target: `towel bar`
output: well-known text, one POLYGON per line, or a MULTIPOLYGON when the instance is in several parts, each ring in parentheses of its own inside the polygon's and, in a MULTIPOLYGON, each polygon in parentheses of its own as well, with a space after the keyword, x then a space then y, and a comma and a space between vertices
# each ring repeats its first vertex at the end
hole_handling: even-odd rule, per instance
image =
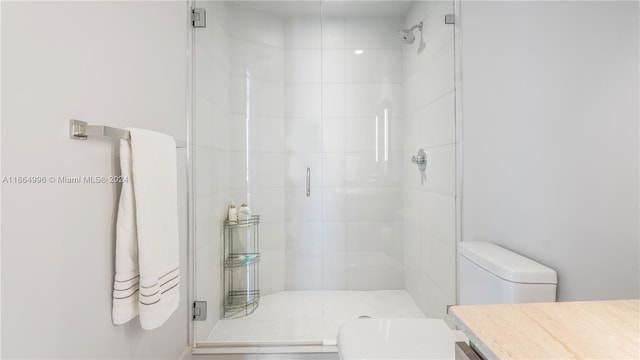
MULTIPOLYGON (((90 136, 101 136, 121 139, 130 140, 131 136, 128 130, 99 125, 88 125, 87 122, 71 119, 69 125, 69 133, 71 139, 82 140, 86 140, 90 136)), ((186 146, 185 142, 183 141, 176 140, 176 148, 185 148, 186 146)))

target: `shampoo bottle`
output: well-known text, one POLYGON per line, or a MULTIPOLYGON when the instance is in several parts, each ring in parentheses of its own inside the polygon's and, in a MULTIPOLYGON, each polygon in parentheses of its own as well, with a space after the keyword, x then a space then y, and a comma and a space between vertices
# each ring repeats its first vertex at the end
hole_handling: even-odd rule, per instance
POLYGON ((237 210, 235 204, 232 202, 231 202, 228 209, 228 220, 230 223, 234 223, 237 222, 238 218, 237 210))
POLYGON ((247 204, 243 203, 240 208, 238 212, 238 216, 239 220, 247 221, 248 220, 251 218, 251 211, 247 204))

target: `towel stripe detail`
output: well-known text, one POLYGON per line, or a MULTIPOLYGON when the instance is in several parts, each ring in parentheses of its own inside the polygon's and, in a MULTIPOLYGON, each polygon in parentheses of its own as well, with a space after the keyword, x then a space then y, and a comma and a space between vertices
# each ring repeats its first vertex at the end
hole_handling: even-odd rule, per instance
POLYGON ((115 293, 113 298, 119 300, 125 299, 129 298, 134 295, 140 290, 138 289, 137 288, 134 292, 127 296, 123 297, 117 297, 116 298, 115 293))
POLYGON ((179 268, 175 268, 159 277, 157 281, 153 285, 147 286, 141 286, 140 296, 139 301, 140 305, 149 306, 159 303, 165 298, 162 295, 178 287, 180 283, 180 277, 179 268), (161 283, 160 282, 161 279, 166 278, 172 275, 174 276, 161 283), (155 290, 155 292, 151 293, 150 292, 155 290))
POLYGON ((129 279, 125 280, 113 280, 116 282, 127 282, 140 277, 138 276, 140 275, 137 275, 129 279))
POLYGON ((178 278, 179 276, 179 274, 174 277, 168 280, 159 286, 161 287, 170 282, 178 278))
MULTIPOLYGON (((179 270, 179 268, 173 268, 175 269, 171 270, 158 278, 158 280, 159 280, 179 270)), ((158 282, 157 280, 156 282, 152 284, 147 286, 143 285, 140 286, 143 288, 148 289, 157 286, 158 282)), ((179 272, 173 279, 169 280, 170 281, 174 279, 179 276, 179 272)), ((161 285, 161 286, 165 284, 166 284, 166 282, 161 285)))
POLYGON ((158 278, 159 279, 161 279, 167 276, 173 272, 180 270, 178 269, 180 268, 176 267, 158 278))
POLYGON ((141 296, 146 297, 151 297, 159 293, 160 291, 158 290, 154 293, 149 295, 141 294, 141 296))
POLYGON ((133 284, 129 287, 124 289, 119 289, 115 288, 115 283, 114 286, 114 291, 124 291, 132 289, 132 288, 137 286, 140 283, 138 282, 137 282, 133 284))
POLYGON ((178 281, 176 284, 169 288, 163 291, 162 290, 162 294, 163 294, 171 290, 180 284, 178 281))

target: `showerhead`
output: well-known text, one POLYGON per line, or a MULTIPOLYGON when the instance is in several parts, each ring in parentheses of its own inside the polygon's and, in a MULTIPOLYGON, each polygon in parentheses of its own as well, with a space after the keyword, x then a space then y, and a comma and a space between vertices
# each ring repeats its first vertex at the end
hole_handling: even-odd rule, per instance
POLYGON ((412 31, 406 29, 398 32, 397 34, 401 41, 405 43, 406 44, 411 44, 415 41, 415 37, 412 31))
POLYGON ((398 32, 397 34, 403 43, 408 44, 413 44, 415 40, 415 36, 413 33, 413 29, 414 31, 417 27, 421 33, 422 32, 423 26, 423 22, 418 23, 420 24, 415 25, 409 29, 404 29, 398 32))

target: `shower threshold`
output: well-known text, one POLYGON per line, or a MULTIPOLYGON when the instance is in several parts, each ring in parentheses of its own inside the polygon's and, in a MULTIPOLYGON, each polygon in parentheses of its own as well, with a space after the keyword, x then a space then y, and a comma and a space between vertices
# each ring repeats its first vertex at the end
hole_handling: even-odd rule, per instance
POLYGON ((303 352, 320 352, 335 351, 336 339, 339 328, 346 322, 364 317, 379 318, 425 318, 423 314, 405 290, 377 290, 375 291, 286 291, 264 296, 255 312, 247 317, 236 319, 220 320, 205 342, 199 342, 198 347, 214 348, 227 347, 241 351, 243 347, 250 352, 256 352, 247 348, 259 348, 264 350, 270 347, 288 346, 303 352))

